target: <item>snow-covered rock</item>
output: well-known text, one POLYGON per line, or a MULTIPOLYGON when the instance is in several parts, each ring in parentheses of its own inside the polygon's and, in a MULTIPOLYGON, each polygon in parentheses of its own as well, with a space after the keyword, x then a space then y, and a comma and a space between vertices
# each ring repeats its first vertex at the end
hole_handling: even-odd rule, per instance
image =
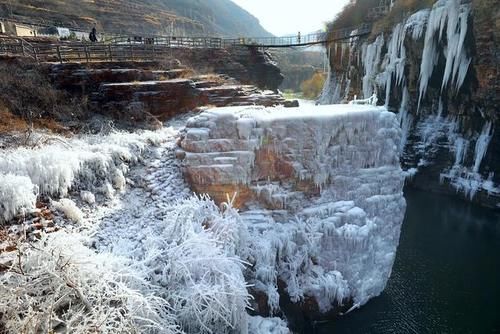
POLYGON ((241 107, 212 109, 190 119, 181 146, 185 151, 184 172, 187 180, 196 192, 209 194, 219 203, 232 199, 233 204, 242 209, 241 215, 249 233, 245 254, 238 254, 253 265, 246 273, 246 277, 256 290, 265 293, 269 310, 276 311, 279 307, 278 281, 285 282, 286 292, 294 303, 313 297, 320 312, 336 311, 362 305, 382 292, 389 277, 395 256, 405 209, 403 194, 404 175, 399 164, 401 132, 396 115, 381 107, 362 105, 333 105, 319 107, 311 106, 289 109, 279 108, 241 107))

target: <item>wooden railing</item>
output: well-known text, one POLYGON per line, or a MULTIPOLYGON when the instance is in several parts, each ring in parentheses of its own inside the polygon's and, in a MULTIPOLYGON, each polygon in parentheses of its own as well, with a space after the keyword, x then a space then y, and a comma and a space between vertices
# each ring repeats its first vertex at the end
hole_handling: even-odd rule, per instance
POLYGON ((129 44, 125 45, 98 43, 93 44, 87 43, 62 43, 48 44, 44 43, 36 44, 31 44, 21 39, 13 38, 0 38, 0 54, 15 56, 22 56, 30 58, 38 62, 88 62, 111 61, 144 60, 160 60, 166 57, 171 49, 164 46, 141 44, 129 44))
POLYGON ((109 37, 104 40, 104 44, 127 45, 131 46, 134 45, 153 45, 164 46, 172 48, 223 48, 223 38, 211 37, 184 37, 162 36, 131 36, 117 35, 109 37))
POLYGON ((0 36, 0 54, 4 54, 21 55, 32 59, 38 62, 38 59, 35 47, 32 44, 21 38, 12 38, 8 37, 0 36))

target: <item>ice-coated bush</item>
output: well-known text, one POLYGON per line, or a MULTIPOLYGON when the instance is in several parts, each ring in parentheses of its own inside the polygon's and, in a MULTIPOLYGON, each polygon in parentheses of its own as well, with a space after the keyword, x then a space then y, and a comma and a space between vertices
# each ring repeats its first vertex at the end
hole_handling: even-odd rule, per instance
POLYGON ((125 269, 119 258, 103 254, 98 255, 83 245, 77 237, 64 233, 57 233, 49 236, 45 236, 37 244, 21 244, 16 259, 10 270, 0 275, 0 320, 7 333, 50 333, 54 332, 83 333, 95 332, 104 333, 180 333, 178 327, 174 324, 168 304, 164 299, 158 297, 153 287, 132 272, 125 269))
POLYGON ((249 296, 245 279, 242 272, 245 263, 236 254, 245 249, 245 230, 236 211, 229 205, 222 212, 213 202, 205 198, 193 197, 173 205, 173 211, 165 219, 161 229, 151 232, 149 237, 145 240, 145 258, 142 264, 144 269, 149 272, 149 280, 165 289, 162 296, 170 302, 173 313, 182 329, 190 333, 245 333, 248 329, 246 309, 248 305, 249 296))

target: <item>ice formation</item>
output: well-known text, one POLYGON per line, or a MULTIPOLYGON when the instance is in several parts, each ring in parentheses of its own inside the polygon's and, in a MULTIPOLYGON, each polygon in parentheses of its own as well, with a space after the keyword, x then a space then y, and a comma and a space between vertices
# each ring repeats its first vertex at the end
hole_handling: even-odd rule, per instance
POLYGON ((381 53, 384 43, 384 39, 383 35, 379 35, 373 43, 369 44, 364 43, 362 47, 362 57, 364 66, 365 74, 363 78, 363 94, 366 99, 374 93, 377 93, 376 76, 379 72, 379 65, 381 57, 381 53))
POLYGON ((384 89, 386 94, 386 107, 390 99, 391 91, 394 85, 402 86, 404 83, 406 59, 406 51, 405 40, 411 31, 412 39, 418 39, 422 36, 427 20, 429 14, 429 10, 422 10, 412 15, 408 18, 394 27, 386 46, 386 41, 382 34, 377 37, 374 42, 369 44, 365 42, 361 47, 361 57, 364 70, 364 76, 362 82, 363 94, 366 99, 374 93, 378 93, 379 87, 384 89), (388 47, 385 55, 381 54, 384 46, 388 47))
MULTIPOLYGON (((362 90, 365 100, 374 94, 385 92, 385 105, 393 107, 393 100, 400 100, 398 118, 402 131, 400 150, 406 161, 415 161, 415 166, 408 171, 408 175, 414 175, 418 168, 428 166, 441 157, 437 154, 443 154, 443 148, 455 156, 452 165, 441 172, 441 182, 448 183, 471 199, 480 191, 484 191, 488 194, 499 194, 500 185, 493 183, 494 174, 481 175, 480 170, 482 161, 487 151, 494 127, 491 119, 484 118, 483 128, 463 130, 462 117, 449 115, 445 99, 438 98, 428 103, 432 107, 422 112, 421 104, 426 95, 431 78, 436 76, 437 63, 442 59, 444 66, 437 79, 444 95, 446 90, 456 94, 460 90, 469 71, 471 58, 464 43, 469 29, 468 23, 471 12, 471 3, 457 0, 438 0, 431 9, 423 9, 404 19, 394 26, 391 33, 378 35, 374 41, 351 45, 349 54, 356 53, 360 55, 360 67, 363 71, 362 90), (408 47, 418 45, 420 39, 423 43, 419 73, 418 94, 415 98, 410 96, 409 90, 413 84, 407 77, 408 59, 408 47), (415 112, 411 110, 414 101, 418 101, 418 106, 415 112), (411 140, 411 149, 405 150, 409 140, 411 140), (402 95, 393 99, 394 92, 402 95)), ((349 76, 356 73, 350 69, 341 74, 333 72, 329 74, 330 80, 325 84, 323 95, 335 101, 341 100, 341 92, 349 80, 349 76)))
POLYGON ((1 215, 5 221, 12 219, 15 215, 24 211, 29 212, 34 210, 37 195, 56 196, 65 196, 72 188, 101 194, 111 197, 114 191, 109 184, 113 184, 116 189, 122 189, 125 185, 125 179, 123 173, 127 172, 127 165, 138 161, 146 148, 150 143, 159 143, 162 133, 146 132, 139 134, 129 134, 116 132, 107 136, 89 136, 73 139, 68 142, 57 141, 53 144, 39 148, 30 149, 26 148, 0 151, 0 185, 0 197, 3 211, 1 215))
POLYGON ((29 306, 31 301, 14 298, 16 289, 37 289, 46 293, 36 297, 40 305, 53 304, 55 300, 67 301, 82 312, 68 311, 63 317, 54 309, 62 322, 51 325, 71 326, 78 333, 108 314, 111 320, 104 323, 109 331, 212 333, 288 333, 283 320, 249 317, 246 311, 249 302, 248 285, 253 284, 268 295, 270 306, 278 309, 277 278, 285 280, 289 294, 295 301, 310 295, 316 299, 323 312, 340 303, 362 304, 382 291, 389 275, 397 246, 400 226, 404 212, 404 200, 401 193, 403 178, 398 162, 399 129, 395 116, 383 108, 344 105, 333 112, 327 107, 310 106, 304 122, 304 110, 244 108, 237 118, 229 108, 207 113, 189 121, 185 136, 200 153, 186 155, 186 160, 209 166, 236 184, 249 184, 260 199, 249 202, 253 207, 240 214, 229 205, 221 209, 208 199, 191 197, 176 158, 176 132, 170 129, 133 134, 117 133, 106 136, 87 136, 32 149, 19 149, 0 152, 2 214, 4 221, 33 208, 38 195, 53 197, 53 208, 59 208, 65 214, 54 213, 62 227, 72 219, 83 223, 70 234, 64 233, 42 238, 43 246, 23 252, 24 269, 35 277, 47 277, 44 290, 19 275, 0 276, 2 295, 9 296, 8 305, 0 303, 0 312, 4 314, 8 331, 16 334, 31 319, 46 326, 48 313, 41 314, 29 306), (247 169, 255 163, 255 152, 264 147, 274 147, 276 153, 292 156, 291 179, 313 189, 310 195, 293 190, 287 181, 262 180, 253 184, 253 174, 247 169), (234 173, 229 166, 241 162, 245 167, 234 173), (84 311, 86 300, 95 305, 94 312, 84 311), (58 266, 66 257, 75 261, 69 266, 58 266), (78 286, 80 293, 66 284, 66 278, 78 286), (223 119, 228 126, 217 127, 217 122, 223 119), (46 254, 62 254, 49 261, 46 254), (258 206, 261 199, 267 202, 266 207, 258 206), (80 314, 85 314, 87 321, 82 323, 80 314), (297 134, 304 134, 303 140, 297 140, 297 134), (215 133, 221 134, 220 138, 210 138, 215 133))
MULTIPOLYGON (((336 73, 332 70, 330 62, 328 62, 328 74, 321 94, 318 99, 318 104, 323 105, 334 104, 348 101, 351 81, 348 73, 343 73, 341 78, 337 77, 336 73)), ((335 59, 335 61, 339 60, 342 67, 345 63, 346 54, 347 52, 347 68, 350 68, 355 60, 356 55, 353 49, 359 39, 357 36, 357 30, 352 30, 348 42, 341 42, 340 57, 337 57, 338 53, 338 43, 333 44, 335 59)), ((327 49, 328 59, 331 59, 332 46, 328 46, 327 49)))
POLYGON ((408 89, 404 86, 402 99, 400 107, 398 114, 398 118, 402 132, 402 136, 400 144, 400 154, 403 155, 404 149, 406 145, 410 132, 412 128, 413 121, 413 117, 410 113, 409 106, 409 96, 408 89))
MULTIPOLYGON (((482 190, 486 191, 489 195, 500 195, 500 186, 496 186, 492 181, 494 174, 490 173, 486 179, 479 172, 482 161, 486 154, 493 134, 492 126, 492 122, 486 122, 483 127, 481 132, 476 136, 473 155, 473 164, 469 167, 465 166, 465 158, 471 147, 471 140, 463 138, 460 134, 455 131, 451 131, 448 135, 448 141, 451 151, 455 153, 454 165, 449 169, 441 173, 441 182, 448 182, 459 192, 463 192, 468 198, 473 199, 476 194, 482 190)), ((455 128, 451 130, 456 130, 456 126, 455 128)))
MULTIPOLYGON (((445 68, 442 79, 442 89, 450 87, 457 92, 461 88, 469 69, 471 58, 467 53, 464 43, 468 29, 468 21, 471 9, 470 3, 461 4, 459 0, 439 0, 434 5, 432 10, 424 9, 417 12, 405 19, 394 27, 388 38, 381 34, 370 45, 366 42, 361 45, 361 59, 364 70, 362 85, 364 98, 369 98, 373 93, 380 94, 379 90, 385 90, 386 105, 387 107, 394 86, 402 87, 409 84, 405 81, 406 50, 405 41, 407 37, 417 40, 424 36, 424 44, 419 79, 419 106, 426 93, 428 85, 441 54, 441 50, 445 50, 442 56, 446 59, 445 68), (381 53, 383 49, 387 50, 385 54, 381 53)), ((341 78, 330 70, 320 101, 321 104, 334 103, 346 98, 342 93, 343 87, 348 86, 350 70, 341 78)), ((357 46, 351 41, 349 48, 349 69, 357 46)))
POLYGON ((471 60, 464 47, 464 42, 468 28, 468 19, 471 9, 470 4, 460 4, 460 0, 439 0, 434 5, 429 15, 421 64, 420 71, 419 105, 426 92, 428 85, 433 73, 439 57, 439 50, 443 49, 447 50, 445 55, 446 61, 445 69, 442 80, 442 85, 443 89, 450 84, 457 92, 461 87, 467 74, 471 60), (447 44, 446 48, 442 48, 443 39, 445 27, 446 27, 446 40, 447 44))
POLYGON ((489 174, 487 178, 483 177, 479 172, 479 169, 488 149, 493 133, 493 123, 488 121, 484 123, 481 132, 471 135, 465 135, 461 133, 460 128, 461 125, 457 117, 448 116, 444 116, 443 105, 441 100, 437 107, 436 113, 422 118, 415 126, 415 132, 417 139, 413 144, 413 152, 421 157, 418 167, 424 167, 429 165, 436 159, 438 154, 443 154, 440 150, 446 149, 454 155, 453 160, 453 165, 445 170, 440 175, 440 180, 442 183, 446 182, 455 188, 457 192, 462 192, 467 197, 472 200, 479 191, 483 190, 490 194, 500 194, 500 186, 496 186, 492 180, 494 174, 489 174), (468 156, 473 157, 471 166, 467 166, 468 156))
POLYGON ((9 221, 16 215, 24 212, 33 210, 35 207, 37 195, 37 187, 33 185, 28 177, 15 175, 10 173, 4 174, 0 173, 0 224, 2 221, 9 221))
POLYGON ((315 298, 322 313, 349 302, 356 306, 362 305, 383 290, 390 274, 395 255, 405 208, 405 203, 402 192, 404 177, 399 164, 400 129, 395 115, 382 107, 355 105, 334 105, 318 107, 310 106, 293 109, 248 107, 222 108, 207 111, 189 120, 182 146, 186 150, 185 165, 187 178, 193 182, 195 188, 206 189, 211 186, 217 196, 217 185, 226 190, 239 191, 246 199, 242 216, 248 230, 248 260, 253 266, 245 275, 255 287, 267 295, 269 307, 276 312, 279 308, 278 279, 286 283, 288 293, 293 302, 299 302, 307 296, 315 298))

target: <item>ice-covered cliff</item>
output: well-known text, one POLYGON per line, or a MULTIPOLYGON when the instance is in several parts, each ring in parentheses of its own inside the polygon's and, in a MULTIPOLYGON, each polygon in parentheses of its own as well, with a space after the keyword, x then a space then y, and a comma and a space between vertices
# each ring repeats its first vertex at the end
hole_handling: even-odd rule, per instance
POLYGON ((257 299, 255 306, 260 313, 276 313, 280 308, 280 296, 290 298, 291 302, 301 305, 303 312, 313 317, 329 312, 339 312, 362 305, 382 292, 391 272, 405 210, 405 201, 402 193, 404 178, 399 162, 399 149, 401 133, 396 116, 382 107, 342 105, 320 107, 312 106, 293 108, 234 107, 209 110, 189 120, 177 155, 183 159, 184 173, 189 184, 197 193, 207 193, 219 203, 228 200, 241 209, 242 222, 248 231, 247 246, 239 256, 250 264, 245 273, 257 299))
POLYGON ((329 46, 331 70, 320 101, 325 104, 351 99, 356 95, 368 98, 375 92, 388 109, 397 113, 403 131, 401 145, 403 166, 414 175, 412 185, 441 192, 449 191, 494 207, 500 205, 500 123, 498 117, 498 64, 498 28, 495 32, 495 11, 498 17, 498 8, 492 8, 490 12, 485 12, 483 1, 438 0, 432 8, 416 12, 394 25, 390 31, 366 38, 354 38, 347 44, 329 46))
POLYGON ((392 269, 405 208, 402 191, 404 175, 399 165, 400 129, 395 115, 380 106, 338 106, 291 108, 236 107, 210 110, 188 120, 186 130, 178 134, 186 120, 182 118, 171 122, 174 128, 132 133, 114 132, 107 135, 83 135, 72 138, 34 136, 31 147, 0 149, 0 323, 7 333, 30 332, 35 328, 83 333, 96 326, 110 332, 179 333, 288 333, 285 321, 267 316, 281 314, 286 299, 300 306, 305 314, 316 316, 329 312, 337 313, 362 305, 383 290, 392 269), (199 194, 210 193, 219 205, 223 200, 229 203, 219 207, 205 196, 193 197, 183 177, 181 164, 191 185, 199 194), (250 306, 266 317, 248 315, 250 306), (184 151, 178 149, 177 139, 180 134, 184 151))

